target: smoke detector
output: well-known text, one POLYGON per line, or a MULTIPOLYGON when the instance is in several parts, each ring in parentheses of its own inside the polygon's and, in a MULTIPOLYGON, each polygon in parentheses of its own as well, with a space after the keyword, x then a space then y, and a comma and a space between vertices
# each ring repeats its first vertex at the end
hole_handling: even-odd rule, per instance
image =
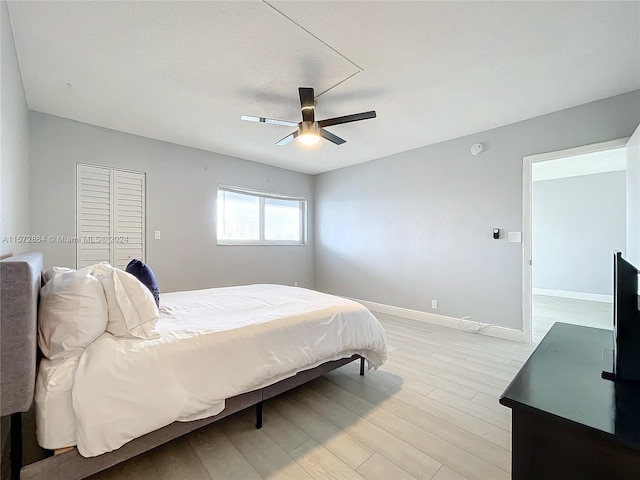
POLYGON ((470 150, 472 155, 476 156, 480 154, 483 150, 484 147, 483 146, 481 143, 477 143, 477 144, 472 145, 471 150, 470 150))

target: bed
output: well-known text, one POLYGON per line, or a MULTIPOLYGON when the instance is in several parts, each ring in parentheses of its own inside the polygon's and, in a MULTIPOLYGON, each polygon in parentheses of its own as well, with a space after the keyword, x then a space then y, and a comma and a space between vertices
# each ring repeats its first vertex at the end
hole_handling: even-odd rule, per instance
MULTIPOLYGON (((50 450, 71 446, 77 448, 22 466, 20 479, 81 479, 196 429, 251 406, 256 407, 256 427, 261 427, 263 401, 352 361, 360 359, 362 375, 366 361, 375 369, 386 360, 386 343, 384 330, 368 310, 356 302, 305 289, 275 285, 255 285, 162 294, 160 312, 152 337, 141 339, 115 336, 105 332, 78 354, 54 360, 43 358, 36 376, 37 301, 41 283, 42 255, 30 253, 2 260, 2 384, 3 414, 12 414, 12 426, 31 405, 36 382, 36 420, 39 444, 50 450), (5 410, 5 393, 16 398, 5 410), (20 369, 19 373, 5 371, 5 364, 20 369)), ((12 436, 12 460, 19 464, 20 437, 12 436)))

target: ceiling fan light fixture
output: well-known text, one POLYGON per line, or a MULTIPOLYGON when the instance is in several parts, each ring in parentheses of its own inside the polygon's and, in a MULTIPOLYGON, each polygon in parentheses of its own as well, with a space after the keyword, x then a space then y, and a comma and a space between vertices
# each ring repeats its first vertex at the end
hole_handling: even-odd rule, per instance
POLYGON ((316 145, 320 141, 320 137, 317 133, 311 132, 307 132, 303 134, 298 136, 297 138, 299 142, 306 146, 311 146, 316 145))
POLYGON ((293 132, 276 142, 276 146, 283 146, 288 144, 297 138, 300 144, 306 147, 312 147, 319 143, 322 138, 336 145, 341 145, 347 142, 341 138, 325 129, 325 127, 330 127, 336 125, 374 118, 376 118, 376 111, 371 111, 337 117, 316 121, 315 118, 315 104, 314 89, 310 87, 298 87, 302 117, 302 122, 298 123, 284 120, 279 120, 263 117, 258 117, 245 115, 241 115, 242 120, 264 123, 269 123, 277 125, 297 126, 297 130, 293 132))
POLYGON ((312 122, 304 121, 299 124, 299 132, 296 138, 297 138, 300 143, 306 146, 311 146, 315 145, 320 141, 320 137, 317 122, 312 122))

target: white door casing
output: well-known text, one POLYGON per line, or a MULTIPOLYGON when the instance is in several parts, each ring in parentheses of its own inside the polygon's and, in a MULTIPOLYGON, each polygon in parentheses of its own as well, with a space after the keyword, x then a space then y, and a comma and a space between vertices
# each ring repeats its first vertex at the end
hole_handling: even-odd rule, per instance
POLYGON ((626 220, 627 224, 626 259, 631 263, 636 266, 640 265, 640 126, 639 126, 632 135, 626 145, 627 168, 626 172, 627 206, 627 215, 626 220))
POLYGON ((624 147, 630 138, 623 138, 552 152, 532 155, 523 158, 523 261, 522 265, 523 277, 523 290, 522 294, 523 304, 522 310, 523 314, 523 335, 525 343, 531 343, 532 335, 532 271, 534 259, 532 259, 532 199, 531 195, 532 189, 532 165, 535 163, 567 157, 624 147))

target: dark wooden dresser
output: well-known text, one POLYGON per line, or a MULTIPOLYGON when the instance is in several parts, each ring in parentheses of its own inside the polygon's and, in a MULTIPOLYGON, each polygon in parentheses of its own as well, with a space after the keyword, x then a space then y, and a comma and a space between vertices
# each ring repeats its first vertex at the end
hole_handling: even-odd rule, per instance
POLYGON ((500 403, 512 409, 512 480, 592 480, 640 480, 640 382, 615 382, 601 378, 603 366, 603 349, 613 349, 613 331, 560 323, 556 322, 507 388, 500 399, 500 403))

